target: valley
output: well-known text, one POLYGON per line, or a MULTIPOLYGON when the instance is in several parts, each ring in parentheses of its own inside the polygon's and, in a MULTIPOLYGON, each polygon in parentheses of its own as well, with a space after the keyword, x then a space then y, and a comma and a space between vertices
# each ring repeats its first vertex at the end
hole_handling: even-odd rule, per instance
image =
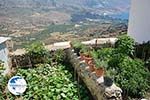
POLYGON ((129 5, 129 0, 126 2, 122 1, 124 0, 117 1, 113 0, 110 2, 111 1, 101 0, 75 0, 77 1, 69 0, 66 1, 62 0, 59 1, 55 0, 44 0, 46 1, 38 0, 4 0, 6 1, 0 0, 0 36, 7 36, 12 37, 13 40, 15 45, 15 48, 21 48, 25 45, 28 45, 28 43, 32 43, 34 41, 43 41, 47 44, 59 41, 73 40, 76 39, 83 40, 87 40, 92 38, 103 37, 116 36, 123 32, 125 33, 127 29, 128 20, 128 16, 124 17, 122 17, 124 13, 128 13, 129 5))

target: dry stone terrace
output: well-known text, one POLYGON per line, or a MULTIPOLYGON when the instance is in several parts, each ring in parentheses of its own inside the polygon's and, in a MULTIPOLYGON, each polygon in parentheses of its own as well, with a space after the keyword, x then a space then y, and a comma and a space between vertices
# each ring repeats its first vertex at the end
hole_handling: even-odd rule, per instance
MULTIPOLYGON (((103 76, 101 77, 96 77, 95 73, 88 70, 88 66, 84 61, 80 61, 79 58, 75 52, 74 54, 74 50, 71 49, 70 41, 66 41, 68 42, 61 42, 55 43, 51 45, 46 45, 46 48, 50 51, 54 51, 58 49, 66 49, 67 59, 68 57, 67 61, 69 61, 74 69, 75 71, 78 75, 84 82, 90 91, 92 95, 95 100, 122 100, 122 96, 121 95, 122 91, 121 88, 117 87, 111 80, 112 79, 106 79, 108 78, 103 76), (107 80, 109 80, 112 82, 111 85, 107 86, 107 80)), ((30 60, 28 58, 25 54, 26 53, 24 49, 19 49, 12 53, 13 57, 12 59, 16 59, 14 60, 19 61, 17 65, 15 66, 24 66, 19 63, 20 62, 24 62, 21 64, 25 64, 25 66, 29 65, 30 60)), ((82 43, 86 45, 101 45, 107 43, 114 44, 117 39, 118 38, 101 38, 99 39, 95 39, 88 41, 83 41, 82 43)))

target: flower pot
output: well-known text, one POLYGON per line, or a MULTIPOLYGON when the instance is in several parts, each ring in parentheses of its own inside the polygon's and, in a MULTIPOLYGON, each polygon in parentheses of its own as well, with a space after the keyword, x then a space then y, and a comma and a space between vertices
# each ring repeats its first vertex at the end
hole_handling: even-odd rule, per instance
POLYGON ((104 74, 104 69, 102 68, 98 68, 94 71, 96 72, 96 76, 99 77, 103 76, 104 74))
POLYGON ((80 60, 84 60, 85 56, 83 53, 80 53, 80 60))
POLYGON ((91 60, 86 63, 89 65, 93 64, 92 65, 94 64, 93 61, 93 60, 91 60))
POLYGON ((81 61, 82 59, 84 60, 88 59, 87 60, 92 58, 88 55, 83 53, 80 53, 81 61))
POLYGON ((91 72, 95 71, 95 65, 92 63, 87 64, 89 65, 89 69, 91 72))
POLYGON ((92 57, 86 57, 85 55, 84 59, 86 63, 87 65, 88 63, 88 62, 92 61, 92 57))

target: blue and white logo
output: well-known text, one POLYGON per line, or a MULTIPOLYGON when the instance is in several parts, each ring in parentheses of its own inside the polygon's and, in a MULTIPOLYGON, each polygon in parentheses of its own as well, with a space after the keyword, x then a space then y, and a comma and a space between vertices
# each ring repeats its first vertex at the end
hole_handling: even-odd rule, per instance
POLYGON ((25 79, 20 76, 13 76, 8 82, 8 89, 12 94, 17 95, 22 95, 25 91, 27 87, 27 84, 25 80, 23 80, 25 79))

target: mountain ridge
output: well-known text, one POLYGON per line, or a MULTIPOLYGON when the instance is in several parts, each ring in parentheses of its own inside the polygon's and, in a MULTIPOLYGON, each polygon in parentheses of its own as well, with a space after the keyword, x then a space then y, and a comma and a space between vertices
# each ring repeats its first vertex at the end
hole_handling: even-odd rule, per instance
POLYGON ((79 10, 84 10, 82 9, 89 11, 87 10, 91 11, 90 10, 97 12, 97 13, 103 10, 106 11, 111 9, 113 11, 119 11, 124 12, 128 11, 130 2, 130 0, 58 0, 60 1, 56 0, 0 0, 0 7, 6 8, 17 7, 22 7, 39 8, 43 8, 41 7, 50 8, 68 8, 66 7, 74 8, 74 10, 81 9, 79 10))

